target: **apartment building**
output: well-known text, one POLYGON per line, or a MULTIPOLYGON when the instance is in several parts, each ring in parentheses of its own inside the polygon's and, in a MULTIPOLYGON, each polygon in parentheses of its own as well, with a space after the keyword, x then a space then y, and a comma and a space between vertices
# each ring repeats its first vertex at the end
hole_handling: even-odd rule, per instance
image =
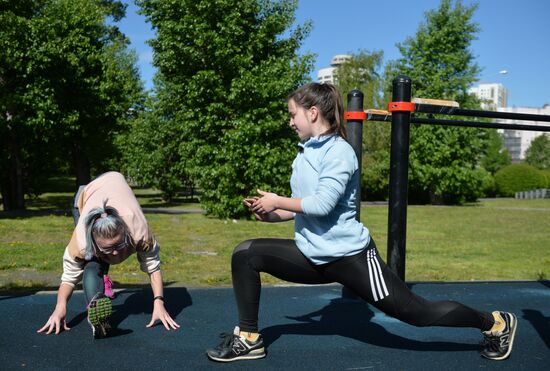
POLYGON ((318 71, 317 76, 317 81, 320 83, 328 83, 335 84, 337 76, 336 69, 337 71, 338 67, 350 60, 353 56, 345 54, 340 55, 335 55, 331 60, 330 67, 323 68, 318 71))

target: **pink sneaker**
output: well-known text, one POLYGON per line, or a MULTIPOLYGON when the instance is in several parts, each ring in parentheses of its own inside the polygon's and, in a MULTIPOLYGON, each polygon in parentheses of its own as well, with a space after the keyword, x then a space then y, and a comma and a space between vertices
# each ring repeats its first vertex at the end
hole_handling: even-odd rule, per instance
POLYGON ((115 294, 112 287, 113 285, 113 283, 111 279, 110 279, 108 275, 104 275, 103 277, 104 283, 104 292, 105 296, 109 297, 110 299, 114 299, 115 295, 115 294))

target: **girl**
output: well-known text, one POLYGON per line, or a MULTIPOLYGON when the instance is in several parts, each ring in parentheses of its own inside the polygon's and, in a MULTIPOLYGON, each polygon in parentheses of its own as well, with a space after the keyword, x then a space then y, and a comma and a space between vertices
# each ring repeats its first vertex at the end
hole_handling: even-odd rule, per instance
POLYGON ((224 362, 265 357, 265 351, 262 338, 258 331, 258 311, 261 286, 260 272, 265 272, 283 280, 304 284, 323 284, 337 282, 352 290, 369 303, 388 315, 416 326, 474 327, 482 330, 485 337, 483 356, 492 359, 506 359, 510 354, 516 327, 516 318, 514 314, 503 312, 481 312, 452 301, 431 302, 414 294, 382 261, 368 229, 356 220, 355 192, 359 185, 358 163, 353 148, 347 143, 342 118, 343 107, 340 95, 334 85, 311 83, 300 88, 289 96, 288 103, 291 128, 295 130, 301 140, 300 149, 292 165, 291 187, 293 196, 289 198, 258 190, 259 197, 245 199, 244 203, 261 222, 277 222, 295 219, 295 239, 254 239, 243 242, 235 248, 232 258, 232 279, 239 312, 239 324, 217 348, 206 350, 209 359, 224 362))
POLYGON ((63 255, 63 271, 55 309, 44 326, 36 332, 42 332, 59 334, 61 330, 70 330, 66 323, 67 303, 77 283, 82 279, 84 292, 86 298, 88 314, 88 321, 91 325, 94 338, 102 338, 108 336, 111 329, 108 319, 112 311, 111 301, 105 294, 106 288, 110 288, 105 279, 110 264, 119 264, 135 252, 142 270, 150 275, 154 305, 151 322, 146 327, 151 327, 157 320, 161 320, 167 330, 180 328, 178 324, 172 319, 164 307, 162 275, 160 269, 159 246, 151 232, 137 200, 121 173, 109 172, 102 175, 84 187, 80 188, 75 197, 75 205, 79 212, 75 215, 76 227, 63 255), (81 214, 85 218, 77 218, 81 214))

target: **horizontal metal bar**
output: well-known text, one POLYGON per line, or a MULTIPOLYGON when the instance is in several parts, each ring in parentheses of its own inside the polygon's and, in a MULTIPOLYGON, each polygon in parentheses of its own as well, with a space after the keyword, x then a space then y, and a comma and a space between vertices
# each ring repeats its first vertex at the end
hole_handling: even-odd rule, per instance
MULTIPOLYGON (((492 128, 510 130, 541 131, 539 132, 550 132, 550 126, 542 125, 507 124, 503 123, 469 121, 449 120, 439 119, 423 118, 411 117, 411 123, 422 124, 442 125, 449 126, 458 126, 484 128, 492 128)), ((367 121, 376 121, 391 122, 391 115, 367 114, 367 121)))
POLYGON ((366 121, 382 121, 391 122, 391 118, 393 117, 391 115, 388 111, 388 114, 376 114, 368 113, 368 110, 367 112, 367 116, 366 121))
POLYGON ((465 121, 422 118, 411 117, 411 123, 440 125, 451 126, 478 127, 476 128, 490 128, 510 130, 540 131, 541 132, 550 132, 550 126, 542 125, 509 124, 502 123, 488 122, 465 121))
POLYGON ((537 121, 550 122, 550 115, 544 115, 508 112, 481 110, 463 109, 454 107, 428 104, 421 104, 417 103, 415 106, 415 113, 420 113, 439 114, 450 115, 469 116, 489 118, 507 119, 529 121, 537 121))

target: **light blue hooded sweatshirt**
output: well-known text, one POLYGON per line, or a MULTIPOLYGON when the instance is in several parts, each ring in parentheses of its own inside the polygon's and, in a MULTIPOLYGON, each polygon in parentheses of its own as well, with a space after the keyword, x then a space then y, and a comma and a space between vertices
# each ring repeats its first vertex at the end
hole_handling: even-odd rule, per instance
POLYGON ((303 213, 295 213, 295 241, 300 251, 315 264, 324 264, 345 256, 355 255, 363 250, 371 240, 368 229, 355 219, 356 215, 356 190, 359 184, 358 162, 354 150, 344 139, 336 135, 327 135, 308 139, 305 143, 300 143, 300 151, 293 162, 292 167, 291 185, 293 198, 302 198, 301 205, 303 213))

